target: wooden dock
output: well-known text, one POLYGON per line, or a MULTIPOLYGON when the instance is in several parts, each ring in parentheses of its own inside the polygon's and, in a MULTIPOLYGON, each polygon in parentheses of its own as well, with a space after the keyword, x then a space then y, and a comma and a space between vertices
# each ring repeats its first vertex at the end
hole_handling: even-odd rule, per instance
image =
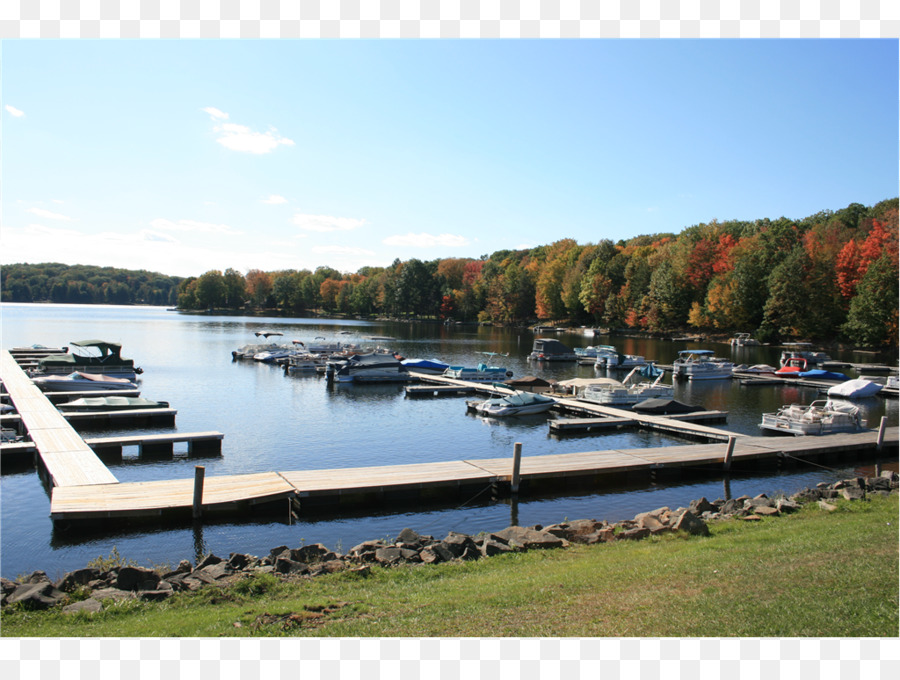
MULTIPOLYGON (((641 427, 641 422, 633 418, 603 417, 601 418, 571 418, 557 419, 548 421, 550 432, 556 434, 587 432, 624 427, 641 427)), ((702 411, 693 413, 669 415, 665 418, 681 421, 694 422, 726 422, 727 412, 719 411, 702 411)))

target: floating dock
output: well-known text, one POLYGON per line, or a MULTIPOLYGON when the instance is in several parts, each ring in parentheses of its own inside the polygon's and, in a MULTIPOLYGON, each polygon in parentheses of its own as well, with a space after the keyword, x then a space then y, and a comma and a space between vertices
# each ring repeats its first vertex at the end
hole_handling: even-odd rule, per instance
MULTIPOLYGON (((511 483, 513 472, 513 457, 343 469, 305 470, 210 477, 202 480, 198 504, 197 478, 120 484, 91 449, 25 375, 6 350, 0 354, 0 373, 52 480, 50 514, 53 521, 95 522, 109 519, 189 517, 199 504, 204 514, 242 513, 257 505, 285 503, 284 507, 305 510, 366 507, 468 498, 489 488, 501 491, 511 483)), ((666 421, 679 427, 689 426, 727 435, 732 442, 624 450, 604 450, 521 457, 519 486, 523 494, 580 485, 608 484, 623 478, 645 479, 672 472, 689 474, 698 469, 723 470, 730 447, 732 470, 780 464, 792 459, 820 459, 877 452, 880 434, 875 431, 814 437, 749 437, 659 416, 644 416, 585 402, 562 399, 560 403, 593 410, 632 421, 666 421)), ((895 426, 882 432, 881 449, 895 456, 900 432, 895 426)), ((468 384, 475 389, 492 390, 489 386, 468 384)))

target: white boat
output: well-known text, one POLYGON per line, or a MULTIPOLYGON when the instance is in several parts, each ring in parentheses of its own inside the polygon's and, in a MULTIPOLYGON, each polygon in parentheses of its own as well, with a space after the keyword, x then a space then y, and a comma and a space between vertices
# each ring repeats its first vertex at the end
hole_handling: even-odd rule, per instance
POLYGON ((738 333, 731 339, 730 343, 732 347, 760 346, 759 341, 751 337, 749 333, 738 333))
POLYGON ((309 353, 301 353, 290 356, 285 366, 285 370, 289 372, 322 372, 326 371, 327 359, 324 355, 317 355, 309 353))
POLYGON ((545 412, 552 408, 556 402, 551 397, 529 392, 517 391, 512 394, 491 398, 479 403, 475 408, 476 412, 484 416, 501 417, 536 414, 545 412))
POLYGON ((451 366, 444 371, 443 376, 448 378, 476 382, 500 382, 513 376, 513 372, 501 367, 492 367, 480 362, 476 368, 457 366, 451 366))
POLYGON ((648 363, 644 357, 639 355, 625 354, 618 354, 599 356, 595 362, 595 368, 617 369, 625 369, 643 366, 648 363))
POLYGON ((587 363, 593 362, 596 365, 602 358, 604 362, 610 358, 617 364, 618 358, 618 352, 614 346, 610 345, 595 345, 584 348, 575 348, 575 352, 580 362, 587 363))
POLYGON ((86 397, 59 404, 57 408, 62 411, 76 411, 80 412, 95 411, 113 411, 158 408, 168 408, 170 403, 163 401, 156 401, 140 397, 108 396, 102 397, 86 397))
POLYGON ((115 390, 138 390, 137 384, 123 378, 117 378, 107 375, 79 372, 75 372, 65 375, 53 375, 39 376, 31 379, 42 391, 53 392, 74 391, 72 392, 115 390))
POLYGON ((264 330, 254 332, 257 337, 263 337, 267 339, 274 336, 283 336, 283 333, 278 331, 264 330))
POLYGON ((891 375, 886 378, 885 388, 892 389, 896 389, 900 388, 900 378, 896 375, 891 375))
POLYGON ((804 358, 809 365, 819 365, 832 359, 824 352, 812 350, 813 345, 810 343, 796 342, 794 343, 784 343, 785 350, 783 350, 779 364, 783 367, 787 365, 792 358, 804 358))
POLYGON ((673 375, 677 378, 685 378, 690 380, 731 378, 733 374, 733 363, 727 360, 715 358, 712 350, 683 350, 678 352, 679 356, 673 363, 673 375))
POLYGON ((640 378, 639 367, 635 367, 621 383, 617 384, 613 382, 602 384, 589 385, 581 395, 579 399, 610 406, 629 406, 648 399, 661 398, 672 398, 674 394, 674 386, 660 383, 665 374, 661 371, 654 381, 639 382, 640 378))
POLYGON ((762 375, 774 375, 778 369, 768 364, 757 364, 750 366, 744 364, 733 366, 733 372, 762 375))
POLYGON ((373 353, 371 354, 360 354, 338 361, 329 361, 326 367, 326 375, 328 379, 338 382, 406 382, 412 379, 407 368, 396 358, 387 354, 373 353))
POLYGON ((828 397, 835 397, 847 399, 853 399, 864 398, 876 395, 883 387, 881 384, 864 379, 858 378, 841 383, 832 387, 827 390, 828 397))
POLYGON ((276 348, 262 351, 253 356, 254 361, 266 363, 273 363, 288 359, 298 353, 294 348, 276 348))
POLYGON ((835 402, 828 400, 819 400, 807 405, 793 404, 789 406, 784 406, 775 413, 764 413, 759 427, 764 430, 798 436, 805 435, 820 435, 845 432, 856 432, 863 429, 859 409, 852 404, 835 402))
POLYGON ((578 355, 570 348, 563 343, 555 339, 539 338, 535 338, 532 351, 528 357, 529 360, 548 361, 574 361, 578 359, 578 355))

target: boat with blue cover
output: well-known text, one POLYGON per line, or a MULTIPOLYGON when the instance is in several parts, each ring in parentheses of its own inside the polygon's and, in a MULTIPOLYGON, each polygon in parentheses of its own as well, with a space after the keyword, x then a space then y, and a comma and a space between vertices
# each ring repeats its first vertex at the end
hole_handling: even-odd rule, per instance
POLYGON ((477 367, 451 366, 444 371, 443 376, 447 378, 476 382, 500 382, 513 376, 513 372, 503 367, 495 367, 489 366, 483 363, 479 363, 477 367))

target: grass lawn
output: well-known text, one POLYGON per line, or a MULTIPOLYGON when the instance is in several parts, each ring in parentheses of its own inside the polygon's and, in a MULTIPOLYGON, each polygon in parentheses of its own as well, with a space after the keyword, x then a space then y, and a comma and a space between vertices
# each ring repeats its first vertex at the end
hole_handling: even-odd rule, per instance
POLYGON ((339 574, 289 582, 270 575, 258 575, 226 588, 211 587, 193 594, 181 593, 162 603, 112 602, 101 613, 65 615, 57 611, 33 612, 7 607, 2 614, 2 636, 214 637, 218 636, 531 637, 745 637, 897 637, 898 632, 898 495, 837 504, 839 510, 829 513, 812 504, 793 515, 752 522, 736 520, 711 523, 711 537, 667 536, 649 539, 507 555, 472 562, 373 569, 370 575, 339 574))

